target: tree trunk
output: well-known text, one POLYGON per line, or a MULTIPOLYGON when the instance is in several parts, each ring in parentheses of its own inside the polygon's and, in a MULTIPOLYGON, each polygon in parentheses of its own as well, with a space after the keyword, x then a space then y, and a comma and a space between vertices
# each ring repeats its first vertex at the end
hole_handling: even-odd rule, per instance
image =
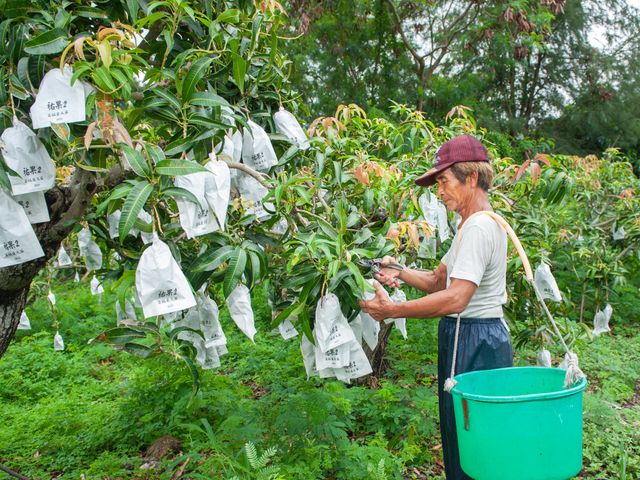
POLYGON ((364 341, 362 344, 363 349, 371 365, 373 372, 369 375, 356 380, 354 383, 357 385, 362 385, 371 383, 371 379, 381 377, 385 372, 389 365, 385 358, 386 351, 389 339, 394 325, 393 323, 387 324, 383 322, 378 337, 378 343, 376 348, 372 351, 364 341))
POLYGON ((0 357, 4 354, 15 334, 22 312, 24 308, 29 290, 29 286, 20 289, 8 291, 4 290, 0 290, 0 357))

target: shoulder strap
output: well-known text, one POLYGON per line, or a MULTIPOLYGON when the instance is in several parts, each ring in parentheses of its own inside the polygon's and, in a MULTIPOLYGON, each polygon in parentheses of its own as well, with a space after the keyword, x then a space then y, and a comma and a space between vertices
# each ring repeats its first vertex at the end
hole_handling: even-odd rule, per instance
MULTIPOLYGON (((525 272, 525 277, 529 282, 533 282, 533 273, 527 256, 515 232, 503 217, 492 211, 480 211, 469 216, 465 222, 465 224, 474 217, 481 215, 488 215, 506 231, 514 246, 522 262, 525 272)), ((464 227, 464 223, 458 230, 458 242, 461 237, 460 233, 464 227)))

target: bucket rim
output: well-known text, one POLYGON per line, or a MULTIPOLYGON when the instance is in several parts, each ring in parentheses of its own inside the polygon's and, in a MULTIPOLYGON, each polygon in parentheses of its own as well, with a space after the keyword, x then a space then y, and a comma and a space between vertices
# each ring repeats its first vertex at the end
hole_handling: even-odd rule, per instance
MULTIPOLYGON (((465 399, 488 403, 512 403, 548 400, 562 398, 580 393, 587 387, 587 378, 581 378, 579 382, 569 388, 551 392, 546 392, 521 395, 511 395, 499 396, 476 394, 461 391, 457 386, 451 391, 452 394, 459 396, 465 399)), ((531 370, 529 369, 544 370, 563 371, 556 368, 526 366, 524 367, 510 367, 491 370, 531 370)), ((455 376, 458 377, 481 374, 488 370, 478 370, 476 371, 463 373, 455 376)))

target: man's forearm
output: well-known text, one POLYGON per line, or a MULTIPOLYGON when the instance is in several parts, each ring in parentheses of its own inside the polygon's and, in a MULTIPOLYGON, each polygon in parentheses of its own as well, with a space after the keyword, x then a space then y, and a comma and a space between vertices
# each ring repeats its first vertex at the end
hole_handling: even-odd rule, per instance
POLYGON ((422 291, 429 293, 433 293, 445 288, 436 274, 432 271, 426 271, 416 270, 408 268, 404 268, 400 273, 397 278, 409 285, 422 291))
POLYGON ((445 289, 425 297, 396 304, 388 305, 387 318, 432 318, 447 315, 453 315, 461 311, 466 307, 460 301, 459 297, 449 290, 445 289))

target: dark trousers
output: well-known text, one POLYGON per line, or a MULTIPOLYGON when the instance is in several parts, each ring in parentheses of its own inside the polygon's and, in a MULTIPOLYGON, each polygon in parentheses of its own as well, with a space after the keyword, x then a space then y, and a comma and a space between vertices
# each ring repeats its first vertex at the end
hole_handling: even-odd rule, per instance
MULTIPOLYGON (((462 318, 460 324, 457 358, 455 374, 473 371, 508 367, 512 367, 513 355, 513 349, 508 332, 501 320, 496 318, 485 319, 462 318)), ((463 472, 460 463, 452 395, 443 390, 445 380, 449 377, 453 358, 456 318, 450 317, 442 317, 439 324, 438 341, 438 385, 440 425, 445 471, 447 480, 462 480, 471 478, 463 472)))

